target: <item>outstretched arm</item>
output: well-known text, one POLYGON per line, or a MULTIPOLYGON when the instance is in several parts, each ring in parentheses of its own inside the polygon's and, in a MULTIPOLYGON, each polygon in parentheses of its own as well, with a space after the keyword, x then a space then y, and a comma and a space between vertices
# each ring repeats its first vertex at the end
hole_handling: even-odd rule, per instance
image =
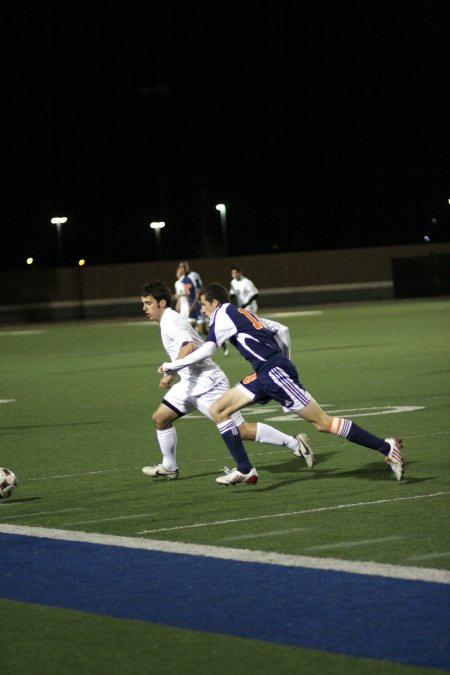
POLYGON ((164 362, 158 369, 158 373, 175 372, 187 366, 191 365, 211 356, 217 348, 217 345, 211 341, 206 341, 205 343, 188 355, 171 362, 164 362))
POLYGON ((284 355, 288 358, 290 358, 291 344, 289 331, 288 327, 275 321, 260 317, 265 326, 274 333, 274 338, 284 355))

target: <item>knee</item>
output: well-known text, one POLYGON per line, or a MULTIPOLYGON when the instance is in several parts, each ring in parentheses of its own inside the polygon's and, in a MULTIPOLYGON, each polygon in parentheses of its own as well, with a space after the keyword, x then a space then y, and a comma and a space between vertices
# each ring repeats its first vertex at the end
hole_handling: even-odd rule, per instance
POLYGON ((218 407, 217 402, 212 404, 209 410, 210 413, 213 421, 217 424, 225 420, 227 417, 224 413, 224 412, 219 405, 218 407))
POLYGON ((164 430, 170 428, 171 424, 172 423, 163 416, 158 409, 152 415, 152 420, 155 425, 156 429, 160 430, 164 430))

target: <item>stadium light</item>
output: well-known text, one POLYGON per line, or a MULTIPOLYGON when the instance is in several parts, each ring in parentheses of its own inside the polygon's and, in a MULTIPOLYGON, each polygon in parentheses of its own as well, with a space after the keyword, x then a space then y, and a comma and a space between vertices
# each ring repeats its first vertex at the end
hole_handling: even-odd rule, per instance
POLYGON ((59 265, 62 266, 63 262, 62 236, 62 230, 61 225, 67 222, 67 217, 54 217, 51 219, 51 223, 56 225, 57 229, 58 247, 58 251, 59 265))
POLYGON ((156 222, 158 221, 154 221, 150 223, 150 228, 154 230, 155 232, 156 243, 157 253, 158 258, 161 258, 161 229, 164 228, 166 223, 162 221, 156 222))
POLYGON ((220 215, 221 225, 222 237, 223 251, 224 255, 227 255, 228 248, 227 243, 227 210, 225 204, 217 204, 215 208, 219 211, 220 215))

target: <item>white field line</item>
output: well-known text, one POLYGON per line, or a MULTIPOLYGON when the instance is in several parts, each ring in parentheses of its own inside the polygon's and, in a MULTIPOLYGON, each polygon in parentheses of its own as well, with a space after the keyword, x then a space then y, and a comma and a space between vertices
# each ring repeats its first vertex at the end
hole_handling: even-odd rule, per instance
POLYGON ((371 562, 351 561, 329 558, 319 558, 250 550, 246 549, 239 549, 165 541, 152 540, 95 533, 91 533, 13 525, 0 525, 0 533, 44 538, 48 539, 79 542, 144 550, 158 551, 178 554, 208 557, 245 562, 328 570, 358 574, 424 581, 446 584, 450 584, 450 572, 443 570, 402 566, 371 562))
POLYGON ((450 492, 439 492, 437 493, 400 497, 363 502, 342 504, 332 506, 315 508, 296 511, 272 514, 265 514, 240 518, 199 523, 147 530, 137 532, 138 535, 151 534, 159 532, 163 532, 213 526, 241 522, 246 522, 250 521, 299 515, 344 509, 349 508, 362 507, 394 502, 437 497, 450 494, 450 492))
POLYGON ((266 531, 261 533, 249 534, 245 534, 233 536, 222 537, 220 541, 227 542, 236 541, 244 539, 246 540, 259 538, 270 537, 283 536, 294 533, 299 532, 305 532, 310 530, 312 528, 306 527, 298 527, 289 529, 266 531))
POLYGON ((139 519, 145 518, 154 517, 155 513, 153 510, 152 512, 126 515, 113 517, 108 517, 93 519, 82 520, 65 523, 67 527, 90 524, 106 523, 139 519))
MULTIPOLYGON (((253 516, 215 521, 194 523, 189 524, 138 531, 137 535, 155 534, 156 533, 224 525, 245 522, 307 514, 351 508, 377 505, 379 504, 435 497, 450 494, 450 492, 441 492, 437 493, 402 497, 355 503, 340 504, 332 506, 315 508, 296 511, 271 514, 262 514, 257 516, 253 516)), ((142 513, 130 514, 122 516, 79 520, 65 524, 69 527, 81 525, 88 525, 102 523, 108 523, 145 518, 154 516, 154 512, 142 513)))
POLYGON ((406 558, 407 560, 416 561, 431 559, 447 558, 450 558, 450 551, 445 551, 443 552, 430 553, 426 554, 413 556, 406 558))
POLYGON ((406 537, 400 536, 392 536, 390 537, 371 539, 336 542, 328 544, 318 545, 307 547, 306 546, 303 550, 310 552, 330 550, 338 548, 346 548, 357 547, 363 545, 369 545, 383 543, 403 539, 406 537))

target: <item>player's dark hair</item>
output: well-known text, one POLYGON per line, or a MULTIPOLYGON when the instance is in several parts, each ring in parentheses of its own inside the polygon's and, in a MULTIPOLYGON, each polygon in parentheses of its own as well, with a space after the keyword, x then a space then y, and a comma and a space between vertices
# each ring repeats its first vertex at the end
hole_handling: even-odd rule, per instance
POLYGON ((222 285, 214 282, 203 288, 202 294, 205 298, 206 301, 211 302, 215 299, 221 304, 228 303, 229 301, 229 294, 227 289, 222 285))
POLYGON ((171 293, 169 287, 164 282, 156 280, 142 284, 141 289, 141 296, 143 297, 152 296, 156 301, 166 300, 167 306, 170 307, 171 301, 171 293))
POLYGON ((240 266, 236 266, 236 265, 230 268, 231 271, 235 271, 242 272, 242 268, 240 266))

